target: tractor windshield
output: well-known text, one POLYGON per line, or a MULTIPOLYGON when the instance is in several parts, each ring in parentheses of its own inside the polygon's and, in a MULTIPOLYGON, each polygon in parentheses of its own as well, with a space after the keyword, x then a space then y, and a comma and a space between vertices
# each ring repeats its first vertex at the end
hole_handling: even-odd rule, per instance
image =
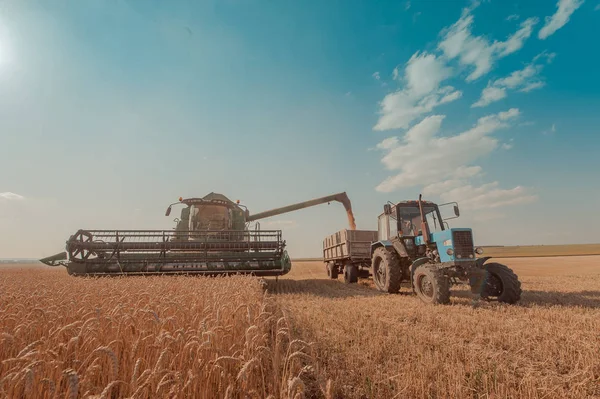
MULTIPOLYGON (((421 218, 419 208, 418 206, 410 206, 402 205, 398 207, 398 213, 399 217, 398 219, 399 229, 403 236, 417 236, 421 234, 421 218)), ((443 223, 442 225, 437 207, 429 205, 423 205, 423 212, 431 232, 444 230, 443 223)))

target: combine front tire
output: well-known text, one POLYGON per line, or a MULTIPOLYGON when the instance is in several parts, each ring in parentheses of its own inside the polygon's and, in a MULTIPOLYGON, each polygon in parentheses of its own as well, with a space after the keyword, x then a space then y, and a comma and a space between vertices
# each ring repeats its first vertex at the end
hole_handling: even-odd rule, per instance
POLYGON ((333 262, 329 262, 328 264, 327 262, 327 274, 330 279, 337 279, 338 277, 338 267, 333 262))
POLYGON ((357 283, 358 281, 358 268, 356 265, 350 264, 346 264, 344 268, 344 280, 346 284, 357 283))
POLYGON ((432 265, 424 264, 415 269, 413 277, 413 288, 419 298, 426 303, 437 304, 446 304, 450 302, 450 283, 448 277, 444 276, 441 272, 432 265))
POLYGON ((397 293, 400 289, 402 278, 402 271, 398 255, 393 251, 388 250, 384 247, 379 247, 374 250, 372 265, 373 269, 372 271, 375 284, 378 290, 390 293, 397 293))
MULTIPOLYGON (((488 263, 484 265, 485 273, 480 290, 482 299, 489 299, 491 296, 497 298, 498 302, 513 304, 519 301, 522 293, 521 284, 516 274, 509 268, 503 264, 495 263, 488 263)), ((475 289, 472 285, 472 290, 475 289)))

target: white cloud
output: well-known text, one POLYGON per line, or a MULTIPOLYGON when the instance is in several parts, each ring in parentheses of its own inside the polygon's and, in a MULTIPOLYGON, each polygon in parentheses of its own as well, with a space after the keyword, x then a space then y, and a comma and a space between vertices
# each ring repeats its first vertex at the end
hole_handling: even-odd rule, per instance
POLYGON ((418 97, 428 94, 437 89, 442 81, 446 79, 452 75, 452 69, 446 66, 444 61, 432 54, 425 52, 421 53, 417 52, 410 59, 406 64, 404 77, 406 81, 408 90, 414 95, 418 97))
POLYGON ((405 10, 409 10, 411 7, 411 2, 409 1, 407 1, 405 5, 405 10))
POLYGON ((377 80, 380 80, 380 74, 379 72, 375 72, 371 75, 377 80))
POLYGON ((553 133, 556 132, 556 128, 555 124, 552 124, 551 130, 553 133))
POLYGON ((471 107, 483 107, 488 105, 493 102, 501 100, 507 96, 505 88, 500 87, 496 87, 488 85, 488 87, 484 88, 481 95, 480 99, 478 101, 471 105, 471 107))
POLYGON ((502 145, 502 149, 507 150, 508 150, 512 149, 514 145, 511 143, 503 143, 502 145))
POLYGON ((530 193, 528 189, 520 186, 517 186, 511 189, 501 189, 498 182, 484 184, 476 187, 470 184, 454 188, 439 195, 445 201, 454 201, 459 202, 461 208, 472 210, 489 209, 493 209, 506 206, 530 203, 537 200, 537 196, 530 193))
POLYGON ((465 178, 469 178, 480 175, 482 172, 482 168, 479 166, 460 166, 455 170, 454 175, 457 178, 461 179, 465 178))
POLYGON ((559 0, 557 4, 557 11, 550 17, 545 17, 545 25, 540 30, 538 34, 539 39, 543 40, 555 33, 559 29, 563 27, 570 20, 570 16, 584 3, 584 0, 559 0))
POLYGON ((524 43, 531 35, 533 31, 533 27, 539 22, 538 18, 529 18, 522 22, 519 29, 513 34, 504 42, 499 42, 495 41, 493 45, 494 50, 498 53, 497 57, 501 58, 513 53, 519 50, 523 47, 524 43))
POLYGON ((22 200, 26 198, 18 194, 10 192, 3 192, 1 193, 0 194, 0 199, 9 200, 22 200))
POLYGON ((456 179, 451 179, 449 180, 443 181, 430 184, 424 187, 422 191, 423 195, 427 196, 432 195, 438 195, 451 190, 452 189, 459 187, 464 184, 464 181, 456 179))
POLYGON ((420 98, 413 95, 410 91, 404 90, 399 91, 386 95, 380 104, 381 109, 378 123, 374 126, 374 130, 381 131, 400 128, 408 128, 411 122, 421 116, 430 112, 439 105, 454 101, 462 96, 462 92, 457 90, 450 86, 446 86, 424 97, 420 98))
POLYGON ((509 76, 488 82, 487 87, 483 89, 479 100, 470 107, 483 107, 488 105, 493 102, 500 100, 507 97, 507 89, 515 90, 517 89, 521 92, 527 92, 544 87, 546 83, 538 76, 544 67, 544 65, 535 63, 543 57, 548 64, 555 57, 555 53, 542 53, 532 59, 534 60, 522 69, 512 72, 509 76))
POLYGON ((460 64, 474 67, 474 70, 466 78, 467 81, 472 81, 488 73, 497 59, 504 57, 517 51, 523 47, 524 41, 531 36, 533 28, 538 22, 538 18, 529 18, 521 23, 519 29, 514 33, 508 37, 506 41, 495 41, 491 43, 484 36, 473 36, 471 31, 474 20, 474 18, 471 12, 477 5, 476 2, 473 6, 464 9, 460 18, 456 23, 442 32, 443 36, 443 40, 439 43, 438 48, 450 59, 458 58, 460 64))
POLYGON ((541 88, 545 86, 546 84, 545 82, 541 81, 535 81, 537 82, 533 82, 529 83, 519 90, 520 92, 524 92, 527 93, 533 90, 541 88))
POLYGON ((509 15, 506 19, 507 21, 511 21, 518 20, 520 16, 517 14, 511 14, 513 15, 509 15))
POLYGON ((498 140, 489 135, 495 131, 509 126, 509 121, 519 116, 519 110, 514 108, 507 111, 480 118, 472 128, 455 136, 442 137, 438 135, 445 116, 441 115, 435 115, 427 117, 407 131, 402 140, 390 141, 385 144, 394 143, 394 146, 385 145, 382 161, 387 170, 399 170, 399 173, 386 179, 377 186, 376 190, 382 192, 391 192, 403 187, 422 185, 430 185, 446 178, 459 179, 471 177, 482 172, 479 166, 469 166, 470 163, 483 156, 488 154, 498 147, 498 140))
POLYGON ((439 105, 457 100, 462 96, 462 92, 455 89, 451 86, 440 87, 441 82, 450 77, 453 71, 436 55, 425 52, 421 53, 416 52, 404 66, 404 75, 400 75, 399 67, 394 68, 393 79, 404 82, 404 88, 393 93, 387 94, 380 103, 379 119, 373 130, 380 131, 401 128, 408 128, 415 119, 430 112, 439 105))
POLYGON ((377 144, 376 148, 379 149, 383 150, 390 149, 394 148, 398 146, 399 142, 398 138, 394 136, 395 137, 390 137, 383 140, 379 143, 377 144))
POLYGON ((599 11, 600 9, 600 4, 597 4, 594 9, 594 11, 599 11))

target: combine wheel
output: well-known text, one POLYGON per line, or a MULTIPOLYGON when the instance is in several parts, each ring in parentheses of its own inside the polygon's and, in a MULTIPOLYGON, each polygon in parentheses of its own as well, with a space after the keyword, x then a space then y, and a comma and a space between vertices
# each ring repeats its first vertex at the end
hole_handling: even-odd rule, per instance
POLYGON ((344 268, 344 280, 346 284, 357 283, 358 281, 358 268, 356 265, 350 264, 346 264, 344 268))
MULTIPOLYGON (((497 298, 498 302, 513 304, 519 301, 522 293, 521 284, 516 274, 509 268, 503 264, 495 263, 488 263, 483 266, 486 272, 480 289, 482 299, 489 299, 493 297, 497 298)), ((472 292, 477 292, 477 287, 472 287, 472 292)))
POLYGON ((326 267, 327 269, 327 274, 330 279, 337 279, 338 277, 338 267, 332 262, 328 262, 326 267))
POLYGON ((448 277, 445 276, 434 266, 428 264, 424 264, 415 268, 413 279, 413 287, 418 297, 424 302, 434 304, 447 304, 450 300, 450 283, 448 277))
POLYGON ((372 271, 375 284, 378 290, 390 293, 395 293, 399 292, 403 274, 401 269, 400 260, 397 254, 393 251, 388 250, 384 247, 377 247, 374 252, 372 263, 373 271, 372 271))

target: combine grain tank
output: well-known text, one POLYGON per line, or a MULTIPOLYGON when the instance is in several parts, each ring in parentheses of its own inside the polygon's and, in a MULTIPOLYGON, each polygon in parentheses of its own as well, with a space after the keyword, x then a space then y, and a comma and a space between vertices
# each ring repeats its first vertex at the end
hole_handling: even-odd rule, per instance
POLYGON ((184 206, 173 230, 79 230, 67 240, 65 251, 40 260, 50 266, 65 266, 70 274, 77 275, 134 274, 250 274, 258 276, 277 276, 287 274, 291 268, 291 262, 286 250, 281 230, 261 230, 258 222, 253 229, 249 229, 250 222, 333 201, 341 202, 346 210, 351 228, 354 228, 354 219, 349 199, 345 192, 290 205, 251 215, 246 207, 230 200, 222 194, 211 193, 204 197, 183 199, 169 206, 165 215, 169 216, 173 206, 180 205, 184 206))
POLYGON ((332 279, 337 279, 339 273, 343 273, 345 282, 348 283, 356 283, 360 274, 361 275, 368 278, 371 259, 371 244, 377 240, 377 231, 363 230, 352 230, 344 229, 326 237, 323 242, 323 259, 326 264, 328 276, 332 279))

